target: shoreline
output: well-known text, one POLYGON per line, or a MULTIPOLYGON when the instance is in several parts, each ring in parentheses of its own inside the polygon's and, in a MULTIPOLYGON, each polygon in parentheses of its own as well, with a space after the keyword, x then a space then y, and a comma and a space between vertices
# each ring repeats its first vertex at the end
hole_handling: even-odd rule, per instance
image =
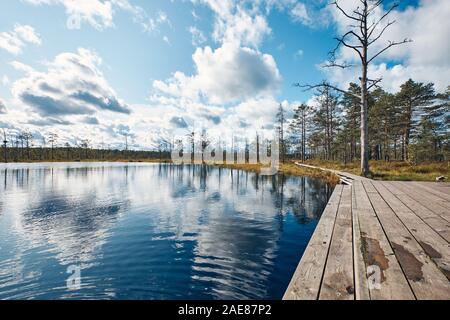
MULTIPOLYGON (((437 177, 443 176, 449 178, 450 176, 450 164, 443 162, 424 163, 415 165, 399 161, 392 162, 376 161, 372 161, 371 164, 372 171, 369 177, 374 180, 395 181, 412 181, 435 182, 437 177)), ((289 176, 304 176, 321 179, 333 185, 340 184, 340 177, 334 173, 335 171, 344 172, 359 176, 359 163, 354 162, 345 164, 335 161, 306 161, 303 166, 296 165, 294 159, 280 164, 279 173, 289 176), (318 167, 316 168, 307 168, 309 167, 318 167)), ((98 159, 86 160, 74 160, 66 161, 62 160, 48 161, 35 160, 23 162, 9 162, 7 163, 20 164, 47 163, 142 163, 157 163, 170 164, 173 162, 168 159, 123 159, 120 158, 112 160, 102 160, 98 159)), ((205 163, 205 165, 253 172, 259 172, 262 166, 253 164, 221 164, 205 163)))
MULTIPOLYGON (((304 168, 296 165, 295 163, 288 162, 280 164, 280 168, 278 174, 282 174, 287 176, 304 177, 316 178, 324 181, 334 187, 340 183, 340 178, 335 174, 317 169, 304 168)), ((67 163, 132 163, 173 164, 171 160, 158 159, 152 160, 148 159, 142 160, 125 160, 121 159, 113 160, 98 160, 94 159, 92 160, 70 161, 56 160, 58 161, 37 161, 0 163, 1 164, 33 164, 46 163, 50 164, 67 163)), ((213 167, 231 169, 259 173, 262 166, 257 164, 212 164, 206 163, 204 164, 213 167)))

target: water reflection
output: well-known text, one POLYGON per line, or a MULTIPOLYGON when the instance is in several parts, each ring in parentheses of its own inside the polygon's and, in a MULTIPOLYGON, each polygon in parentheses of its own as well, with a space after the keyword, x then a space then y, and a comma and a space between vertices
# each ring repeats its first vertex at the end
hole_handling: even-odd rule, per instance
POLYGON ((0 198, 0 299, 28 298, 51 299, 57 298, 180 299, 280 299, 283 293, 332 191, 328 186, 321 181, 302 177, 265 176, 243 171, 203 166, 180 166, 149 164, 81 164, 66 164, 3 165, 0 170, 2 184, 0 198), (82 288, 71 292, 66 287, 68 265, 79 265, 82 270, 82 288))

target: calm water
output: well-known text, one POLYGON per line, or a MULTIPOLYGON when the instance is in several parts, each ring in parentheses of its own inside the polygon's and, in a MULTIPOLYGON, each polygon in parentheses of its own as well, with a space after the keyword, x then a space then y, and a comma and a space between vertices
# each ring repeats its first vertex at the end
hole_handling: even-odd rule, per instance
POLYGON ((198 166, 177 166, 153 164, 72 164, 0 165, 0 299, 280 299, 286 288, 332 191, 326 184, 315 179, 279 176, 263 177, 247 172, 198 166), (80 269, 80 287, 68 286, 68 267, 80 269))

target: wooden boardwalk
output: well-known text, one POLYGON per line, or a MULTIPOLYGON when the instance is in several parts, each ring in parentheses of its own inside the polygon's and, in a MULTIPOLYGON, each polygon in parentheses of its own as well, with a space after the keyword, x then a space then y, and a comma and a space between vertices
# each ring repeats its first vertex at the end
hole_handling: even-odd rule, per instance
POLYGON ((340 185, 336 187, 285 294, 284 300, 384 300, 443 299, 450 300, 450 184, 407 182, 385 182, 353 177, 350 185, 340 185))

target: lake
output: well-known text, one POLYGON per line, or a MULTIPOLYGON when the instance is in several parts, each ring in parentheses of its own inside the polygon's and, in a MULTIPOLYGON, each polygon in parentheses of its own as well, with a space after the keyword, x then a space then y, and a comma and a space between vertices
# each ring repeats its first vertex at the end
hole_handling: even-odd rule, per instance
POLYGON ((56 164, 0 164, 0 299, 261 299, 281 299, 331 194, 333 189, 323 181, 304 177, 264 176, 249 172, 205 166, 177 166, 168 164, 82 163, 60 163, 56 164))

